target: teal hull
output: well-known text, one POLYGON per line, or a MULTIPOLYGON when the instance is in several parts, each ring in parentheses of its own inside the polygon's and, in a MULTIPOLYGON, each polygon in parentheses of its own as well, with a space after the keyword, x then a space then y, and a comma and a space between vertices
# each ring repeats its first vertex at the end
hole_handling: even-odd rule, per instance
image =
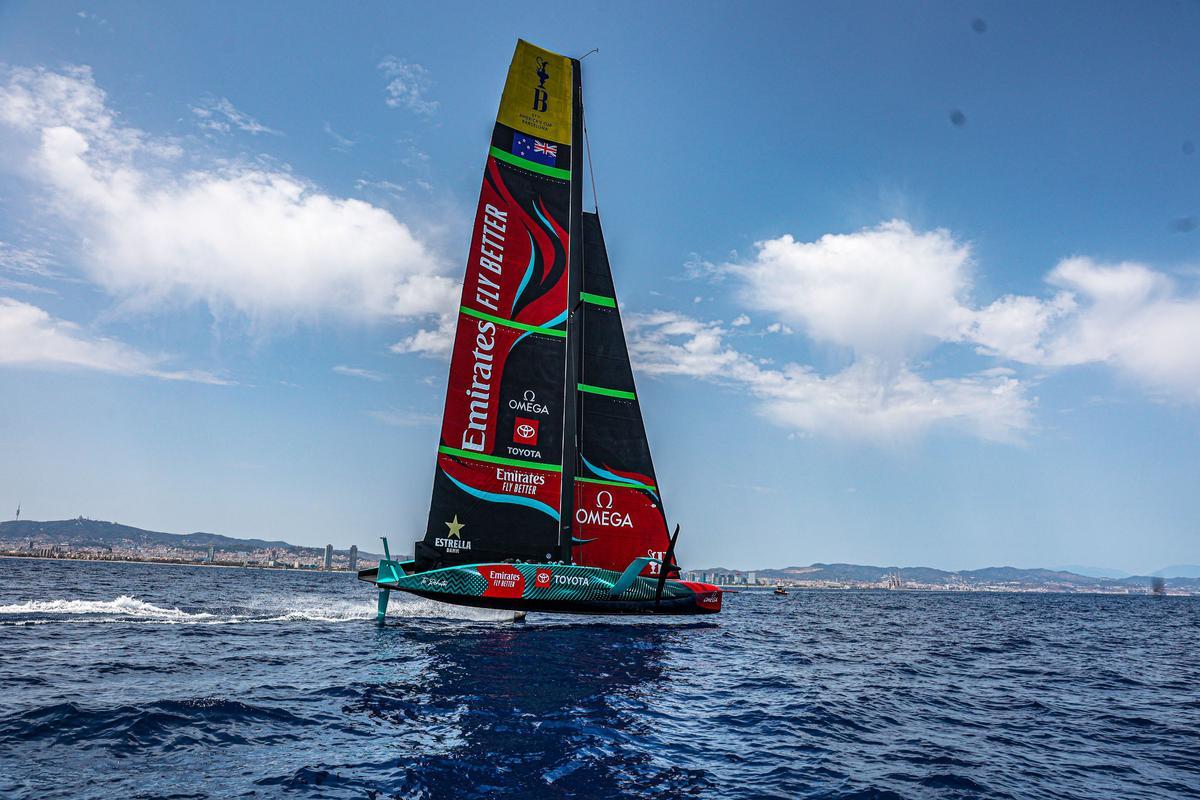
POLYGON ((359 571, 359 579, 373 584, 381 590, 380 617, 385 613, 387 592, 400 591, 451 604, 518 611, 588 614, 658 614, 681 615, 718 613, 721 608, 721 589, 712 585, 669 579, 664 584, 661 599, 655 599, 659 580, 589 566, 533 563, 469 564, 418 572, 413 571, 413 563, 382 560, 377 568, 359 571))

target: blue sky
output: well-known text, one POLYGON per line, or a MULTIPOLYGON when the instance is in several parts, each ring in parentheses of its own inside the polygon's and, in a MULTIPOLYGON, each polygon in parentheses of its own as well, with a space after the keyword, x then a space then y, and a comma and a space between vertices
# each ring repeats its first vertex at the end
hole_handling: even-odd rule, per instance
POLYGON ((1200 114, 1199 7, 1193 4, 599 4, 549 10, 462 4, 0 4, 0 481, 0 501, 37 520, 83 515, 151 528, 370 546, 380 533, 406 544, 424 529, 446 369, 445 311, 453 306, 502 80, 517 37, 586 60, 585 93, 600 203, 668 515, 684 527, 684 563, 749 568, 821 561, 943 566, 1094 564, 1139 572, 1200 560, 1200 114))

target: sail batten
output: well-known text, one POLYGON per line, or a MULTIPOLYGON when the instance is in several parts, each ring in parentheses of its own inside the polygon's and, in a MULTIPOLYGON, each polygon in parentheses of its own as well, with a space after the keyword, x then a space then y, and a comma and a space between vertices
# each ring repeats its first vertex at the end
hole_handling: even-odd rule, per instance
MULTIPOLYGON (((460 313, 495 323, 496 324, 523 331, 538 333, 549 336, 566 338, 566 331, 542 325, 533 325, 489 314, 463 305, 460 309, 460 313)), ((555 322, 554 318, 548 322, 555 322)))

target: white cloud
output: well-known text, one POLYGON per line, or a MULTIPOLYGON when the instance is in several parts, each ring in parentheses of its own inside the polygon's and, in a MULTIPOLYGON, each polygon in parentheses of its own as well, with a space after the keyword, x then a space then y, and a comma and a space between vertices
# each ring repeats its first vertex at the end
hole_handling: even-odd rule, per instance
POLYGON ((255 135, 261 134, 282 135, 281 132, 264 125, 251 116, 239 110, 226 98, 209 99, 198 105, 191 108, 192 113, 198 118, 199 127, 208 131, 221 134, 229 134, 233 128, 255 135))
POLYGON ((366 412, 369 416, 386 425, 393 427, 417 427, 436 424, 440 422, 440 418, 430 414, 398 409, 390 409, 386 410, 373 410, 366 412))
POLYGON ((835 435, 878 441, 906 440, 935 427, 949 427, 994 441, 1016 441, 1029 425, 1033 403, 1021 382, 1007 374, 988 371, 954 378, 924 379, 905 364, 898 366, 869 357, 861 359, 839 373, 823 377, 804 365, 788 364, 776 370, 726 344, 727 331, 718 325, 670 312, 628 316, 631 354, 639 371, 662 375, 681 375, 746 389, 758 401, 760 413, 779 425, 810 434, 835 435))
POLYGON ((851 234, 828 234, 813 242, 799 242, 789 235, 758 243, 755 258, 745 263, 727 265, 721 269, 743 281, 742 297, 752 308, 775 314, 780 321, 799 325, 815 339, 851 348, 856 352, 897 362, 922 351, 932 342, 954 338, 971 313, 959 301, 969 285, 970 250, 954 240, 946 230, 915 233, 907 223, 897 220, 851 234))
POLYGON ((186 170, 171 161, 185 154, 175 142, 160 140, 120 123, 87 67, 61 71, 9 69, 0 90, 0 131, 8 130, 2 140, 25 146, 23 168, 46 192, 61 220, 79 240, 85 275, 133 310, 163 310, 173 305, 206 304, 216 315, 231 310, 255 323, 314 319, 326 315, 350 319, 412 318, 445 313, 457 299, 454 284, 439 274, 443 266, 413 229, 385 210, 360 200, 334 197, 287 171, 231 162, 186 170))
POLYGON ((904 221, 894 220, 851 234, 828 234, 813 242, 800 242, 787 235, 757 244, 754 256, 740 262, 708 267, 707 274, 741 280, 740 297, 752 309, 778 317, 767 329, 783 331, 788 323, 796 324, 814 341, 848 348, 857 363, 885 365, 891 377, 915 373, 914 360, 936 347, 959 344, 973 345, 977 353, 1000 360, 1050 368, 1097 362, 1111 365, 1156 393, 1185 400, 1200 401, 1200 397, 1200 293, 1182 291, 1170 277, 1138 262, 1105 265, 1080 257, 1062 260, 1047 276, 1050 296, 1007 295, 983 307, 970 298, 973 261, 969 244, 955 239, 947 230, 916 232, 904 221))
POLYGON ((1157 391, 1195 402, 1200 401, 1200 292, 1181 292, 1173 279, 1142 264, 1128 262, 1112 265, 1098 264, 1087 258, 1073 258, 1062 261, 1050 274, 1047 280, 1068 294, 1075 313, 1065 316, 1046 335, 1044 364, 1063 365, 1103 361, 1157 391))
POLYGON ((438 111, 439 102, 426 98, 431 86, 428 70, 422 65, 392 56, 388 56, 377 66, 390 81, 385 88, 387 96, 385 102, 392 107, 404 107, 416 113, 428 116, 438 111))
POLYGON ((328 121, 325 121, 323 127, 324 132, 333 139, 334 144, 332 149, 342 152, 347 152, 355 146, 357 142, 342 135, 335 130, 328 121))
POLYGON ((355 188, 361 190, 365 190, 381 191, 397 198, 402 197, 407 190, 405 186, 391 181, 383 180, 369 180, 360 178, 355 181, 355 188))
POLYGON ((975 343, 980 354, 1033 364, 1043 363, 1046 358, 1041 339, 1054 321, 1075 312, 1075 303, 1069 294, 1058 294, 1050 302, 1027 296, 1006 295, 986 307, 974 312, 964 330, 964 338, 975 343))
POLYGON ((0 241, 0 289, 33 293, 56 294, 55 290, 47 286, 42 282, 63 280, 63 276, 51 267, 50 255, 42 251, 22 248, 0 241), (7 277, 4 273, 15 276, 18 278, 7 277), (30 280, 35 280, 40 282, 31 284, 30 280))
POLYGON ((951 427, 988 440, 1017 441, 1031 424, 1034 405, 1027 383, 1005 363, 1050 368, 1092 363, 1108 364, 1164 398, 1200 401, 1200 293, 1181 290, 1174 279, 1141 263, 1101 264, 1086 258, 1065 258, 1047 276, 1048 296, 1007 295, 981 307, 970 297, 973 262, 970 246, 943 230, 916 232, 904 221, 895 220, 853 233, 827 235, 805 243, 787 235, 759 243, 751 257, 723 265, 688 266, 692 276, 739 282, 735 292, 751 311, 776 317, 765 329, 767 333, 788 333, 794 324, 814 342, 846 349, 850 366, 824 376, 811 367, 791 362, 777 368, 729 345, 730 332, 749 322, 749 314, 738 314, 729 329, 672 312, 630 316, 631 351, 643 372, 680 375, 744 388, 757 400, 760 413, 781 426, 809 434, 835 434, 881 441, 910 437, 935 427, 951 427), (937 377, 926 376, 920 358, 934 349, 965 347, 993 360, 990 366, 937 377))
POLYGON ((151 356, 113 339, 88 337, 76 324, 55 318, 41 308, 10 298, 0 297, 0 366, 85 369, 124 375, 138 375, 170 380, 181 380, 223 385, 228 382, 206 372, 196 371, 174 371, 161 368, 166 358, 151 356))
POLYGON ((347 365, 336 365, 332 369, 336 374, 368 380, 376 382, 380 382, 386 380, 385 376, 377 372, 361 368, 352 367, 347 365))
POLYGON ((53 277, 57 274, 50 267, 51 260, 50 255, 42 251, 22 248, 0 241, 0 270, 15 274, 43 277, 53 277))
POLYGON ((400 354, 414 354, 429 358, 439 358, 449 354, 453 344, 457 314, 445 313, 438 318, 436 327, 422 329, 394 344, 389 348, 394 352, 400 354))
POLYGON ((1007 296, 976 312, 966 337, 980 345, 981 352, 1017 362, 1050 367, 1063 367, 1093 363, 1107 364, 1163 398, 1200 402, 1200 292, 1182 292, 1173 278, 1140 263, 1101 264, 1083 256, 1063 259, 1046 277, 1047 283, 1059 290, 1047 300, 1025 296, 1007 296))
POLYGON ((177 144, 169 140, 151 138, 139 130, 120 125, 115 113, 106 106, 104 92, 95 84, 90 68, 85 66, 74 66, 55 72, 40 69, 9 68, 0 70, 5 82, 0 87, 0 124, 12 130, 37 137, 43 129, 64 125, 79 131, 97 149, 115 156, 126 155, 136 152, 149 152, 162 157, 172 157, 181 154, 177 144))

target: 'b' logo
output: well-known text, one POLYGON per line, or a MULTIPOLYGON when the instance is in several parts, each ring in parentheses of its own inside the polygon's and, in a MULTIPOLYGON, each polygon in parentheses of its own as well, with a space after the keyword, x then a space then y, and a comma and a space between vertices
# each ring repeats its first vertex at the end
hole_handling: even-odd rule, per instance
POLYGON ((535 88, 532 110, 543 112, 547 110, 548 93, 545 89, 539 88, 535 88))

